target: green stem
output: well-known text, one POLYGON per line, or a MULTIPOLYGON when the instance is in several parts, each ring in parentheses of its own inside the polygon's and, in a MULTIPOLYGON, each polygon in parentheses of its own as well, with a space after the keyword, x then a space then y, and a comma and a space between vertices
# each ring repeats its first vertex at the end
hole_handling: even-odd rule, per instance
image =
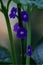
MULTIPOLYGON (((9 40, 10 40, 11 52, 12 61, 14 65, 17 65, 16 58, 15 50, 13 38, 12 33, 10 22, 8 15, 8 9, 6 9, 6 8, 3 4, 2 0, 0 0, 1 4, 2 11, 5 17, 7 27, 8 31, 9 40)), ((12 0, 8 0, 10 1, 12 0)))
MULTIPOLYGON (((25 64, 26 64, 26 56, 24 56, 26 51, 26 44, 24 40, 26 39, 21 39, 21 51, 22 57, 21 55, 22 61, 22 65, 25 64)), ((20 28, 24 26, 23 25, 20 15, 21 11, 21 4, 17 4, 18 10, 18 16, 19 24, 20 28)))
MULTIPOLYGON (((27 36, 27 46, 30 45, 31 45, 31 24, 29 20, 29 24, 27 24, 28 31, 27 36)), ((28 56, 27 55, 26 60, 26 65, 28 64, 29 65, 30 65, 30 57, 28 56)))
POLYGON ((22 64, 23 65, 23 64, 26 65, 26 54, 25 56, 26 50, 26 46, 27 40, 25 39, 26 40, 22 39, 21 41, 22 45, 22 64))
MULTIPOLYGON (((28 29, 27 36, 27 46, 30 45, 31 45, 31 24, 30 17, 31 15, 30 6, 28 5, 27 11, 29 15, 29 20, 27 26, 27 31, 28 29)), ((26 59, 26 65, 28 64, 29 65, 30 65, 30 57, 28 55, 26 59)))
POLYGON ((12 32, 10 24, 10 19, 9 21, 8 13, 6 9, 3 10, 3 11, 6 21, 8 32, 10 43, 11 49, 11 53, 12 61, 14 65, 17 65, 16 58, 15 50, 14 43, 13 39, 12 32))

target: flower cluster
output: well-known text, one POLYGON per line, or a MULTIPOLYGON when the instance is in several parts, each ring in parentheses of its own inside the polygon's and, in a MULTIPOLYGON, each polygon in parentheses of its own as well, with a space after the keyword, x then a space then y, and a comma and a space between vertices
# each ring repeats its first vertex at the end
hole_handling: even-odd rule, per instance
MULTIPOLYGON (((28 13, 26 11, 22 11, 20 14, 22 21, 27 22, 28 22, 28 13)), ((18 10, 18 9, 14 7, 11 9, 11 13, 9 15, 10 18, 15 18, 17 15, 16 14, 18 10)))
MULTIPOLYGON (((14 26, 14 29, 13 29, 16 33, 17 31, 17 36, 16 34, 17 38, 19 38, 23 39, 27 37, 27 32, 26 28, 22 27, 23 28, 20 28, 18 23, 17 22, 14 26)), ((25 11, 21 11, 20 16, 22 21, 26 23, 28 22, 28 13, 25 11)), ((14 18, 18 15, 16 14, 18 10, 16 9, 18 8, 13 7, 11 10, 11 12, 9 16, 10 18, 14 18)))
MULTIPOLYGON (((18 23, 14 24, 13 29, 13 31, 17 32, 16 37, 19 38, 23 39, 27 38, 27 29, 23 27, 19 27, 19 23, 17 22, 18 23)), ((20 16, 22 21, 26 23, 28 22, 29 16, 28 18, 28 13, 25 11, 21 11, 20 16)), ((16 9, 18 8, 13 7, 9 16, 11 18, 15 18, 17 15, 16 14, 18 10, 16 9)), ((28 46, 28 48, 26 52, 27 57, 28 56, 31 56, 32 52, 32 50, 31 46, 28 46)))
POLYGON ((17 31, 16 37, 18 38, 25 39, 27 36, 27 32, 26 28, 22 27, 20 28, 18 23, 17 22, 14 26, 14 29, 13 29, 16 33, 17 31))

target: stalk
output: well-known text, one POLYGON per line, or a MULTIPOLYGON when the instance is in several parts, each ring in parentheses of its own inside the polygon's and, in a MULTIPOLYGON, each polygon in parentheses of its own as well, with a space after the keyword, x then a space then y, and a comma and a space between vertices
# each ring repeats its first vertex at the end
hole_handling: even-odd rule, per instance
POLYGON ((7 27, 9 39, 10 41, 11 53, 12 61, 14 65, 17 65, 16 57, 14 44, 12 33, 10 22, 8 15, 8 13, 6 9, 7 8, 3 8, 3 13, 5 17, 7 27))
MULTIPOLYGON (((22 60, 21 58, 22 62, 22 65, 25 64, 26 64, 26 58, 25 54, 26 50, 26 42, 25 44, 26 40, 25 42, 26 39, 21 39, 21 53, 22 57, 21 55, 22 60)), ((24 26, 23 25, 20 15, 21 11, 21 4, 17 4, 18 10, 18 16, 19 26, 20 28, 24 26)))
POLYGON ((10 43, 11 48, 11 52, 13 63, 15 65, 17 65, 16 60, 16 56, 15 51, 14 47, 15 49, 14 45, 13 36, 12 35, 12 31, 10 25, 10 23, 7 13, 5 15, 6 19, 5 17, 6 21, 8 32, 10 43))
POLYGON ((10 42, 11 52, 12 61, 14 65, 17 65, 16 57, 14 44, 12 32, 10 22, 8 15, 8 9, 6 9, 6 8, 3 4, 2 0, 0 0, 1 4, 2 12, 4 14, 6 22, 8 33, 9 38, 10 42))
MULTIPOLYGON (((27 33, 27 46, 30 45, 31 45, 31 24, 30 15, 31 17, 30 5, 26 6, 28 7, 27 10, 29 16, 28 25, 27 23, 27 28, 28 32, 27 33)), ((30 57, 28 55, 26 58, 26 65, 30 65, 30 57)))

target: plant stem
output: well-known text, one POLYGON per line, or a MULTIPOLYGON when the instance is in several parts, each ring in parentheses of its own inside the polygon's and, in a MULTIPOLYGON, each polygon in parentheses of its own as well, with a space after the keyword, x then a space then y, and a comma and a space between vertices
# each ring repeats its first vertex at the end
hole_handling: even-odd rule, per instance
MULTIPOLYGON (((30 45, 31 45, 31 23, 30 18, 31 14, 30 10, 30 6, 28 5, 27 11, 29 15, 29 18, 27 26, 27 31, 28 29, 27 36, 27 46, 30 45)), ((28 56, 27 55, 26 60, 26 65, 28 64, 29 65, 30 65, 30 57, 28 56)))
MULTIPOLYGON (((24 56, 24 55, 26 51, 26 44, 24 40, 26 39, 21 39, 21 46, 22 52, 21 50, 22 56, 22 65, 25 64, 26 64, 26 56, 24 56)), ((18 16, 19 26, 20 28, 24 26, 23 25, 20 15, 21 11, 21 4, 17 4, 18 10, 18 16)))
POLYGON ((12 61, 14 65, 17 65, 16 58, 15 49, 13 39, 12 32, 10 24, 10 20, 9 19, 7 10, 4 8, 3 9, 3 13, 5 17, 6 21, 7 28, 8 30, 9 40, 10 40, 11 52, 12 61))
POLYGON ((14 45, 13 39, 12 32, 10 24, 10 21, 8 15, 8 9, 6 9, 6 8, 3 4, 2 0, 0 0, 1 4, 2 12, 4 14, 5 18, 8 31, 9 39, 10 40, 11 52, 12 61, 14 65, 17 65, 16 60, 15 50, 14 45))
POLYGON ((23 27, 23 26, 20 14, 21 12, 21 4, 17 4, 18 10, 18 17, 19 23, 19 27, 23 27))

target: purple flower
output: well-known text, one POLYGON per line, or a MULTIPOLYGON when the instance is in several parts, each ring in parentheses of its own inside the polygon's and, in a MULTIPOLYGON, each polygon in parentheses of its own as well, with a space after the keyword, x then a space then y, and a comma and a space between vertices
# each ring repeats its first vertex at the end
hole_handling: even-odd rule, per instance
POLYGON ((21 38, 22 39, 27 38, 27 30, 24 28, 19 28, 17 31, 17 35, 16 36, 17 38, 21 38))
POLYGON ((19 28, 19 24, 17 22, 14 26, 14 29, 13 29, 16 33, 19 28))
POLYGON ((12 13, 10 13, 9 16, 11 18, 15 18, 16 16, 16 14, 12 13))
POLYGON ((31 56, 32 54, 32 47, 29 45, 27 50, 26 53, 27 56, 31 56))
POLYGON ((17 8, 13 7, 11 11, 11 12, 16 13, 17 12, 17 8))
POLYGON ((17 8, 13 7, 9 16, 11 18, 15 18, 16 16, 17 8))
POLYGON ((28 22, 28 13, 26 11, 22 11, 20 14, 22 21, 28 22))

